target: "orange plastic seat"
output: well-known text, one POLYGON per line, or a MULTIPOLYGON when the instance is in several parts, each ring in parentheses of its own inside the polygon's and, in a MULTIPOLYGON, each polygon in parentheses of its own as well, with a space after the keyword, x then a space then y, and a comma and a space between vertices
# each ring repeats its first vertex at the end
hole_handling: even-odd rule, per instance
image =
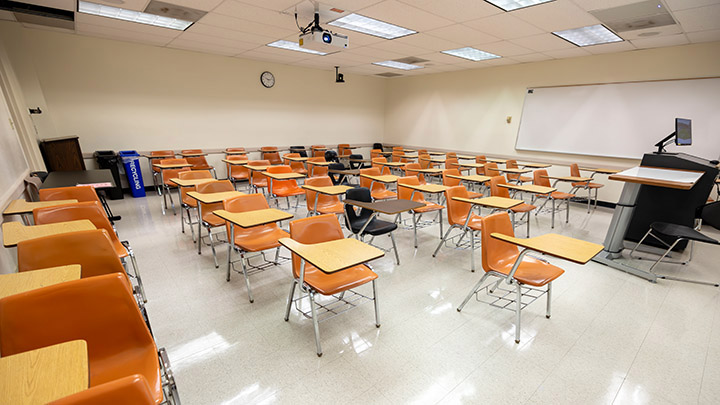
MULTIPOLYGON (((246 156, 246 149, 243 147, 232 147, 230 148, 226 148, 226 154, 229 152, 242 152, 242 153, 238 155, 242 156, 246 156)), ((227 155, 230 156, 232 155, 227 155)))
MULTIPOLYGON (((588 212, 590 212, 590 207, 592 199, 592 190, 595 190, 595 207, 597 207, 598 195, 598 189, 604 187, 603 184, 591 182, 572 182, 571 184, 572 188, 571 193, 574 193, 576 190, 583 189, 588 191, 588 212)), ((582 177, 579 168, 577 164, 574 163, 570 165, 570 175, 574 177, 582 177)))
MULTIPOLYGON (((162 210, 164 215, 167 208, 167 199, 169 198, 173 211, 174 216, 176 214, 174 202, 172 198, 171 191, 170 189, 178 186, 171 182, 170 179, 179 177, 179 173, 186 172, 192 170, 188 167, 181 168, 161 169, 161 185, 165 192, 161 193, 163 197, 163 201, 162 210)), ((189 164, 187 160, 183 158, 181 159, 171 158, 173 159, 161 159, 159 163, 171 165, 174 164, 189 164)))
POLYGON ((480 230, 482 217, 472 213, 472 205, 466 202, 454 200, 453 197, 470 198, 468 192, 464 186, 453 186, 445 191, 448 222, 450 226, 433 253, 434 258, 442 246, 448 239, 450 232, 454 229, 459 229, 464 233, 456 243, 457 246, 468 232, 471 243, 471 249, 470 253, 471 259, 471 272, 475 271, 474 251, 475 249, 475 232, 480 230))
POLYGON ((455 158, 447 157, 445 163, 445 168, 448 169, 455 169, 459 170, 459 163, 457 158, 455 158))
MULTIPOLYGON (((268 184, 267 177, 261 174, 261 171, 253 170, 251 173, 251 183, 256 193, 260 189, 267 188, 268 184)), ((248 162, 248 166, 268 166, 271 164, 269 160, 252 160, 248 162)))
POLYGON ((485 168, 484 166, 486 176, 493 177, 501 175, 501 174, 498 170, 497 163, 491 162, 487 162, 489 163, 485 163, 485 168))
POLYGON ((406 163, 410 161, 404 157, 404 151, 401 147, 400 150, 393 150, 392 155, 392 161, 395 162, 401 162, 406 163))
MULTIPOLYGON (((161 150, 157 151, 152 151, 148 154, 151 156, 162 156, 164 157, 169 155, 173 155, 175 154, 173 150, 161 150)), ((151 165, 152 171, 158 173, 162 170, 159 168, 157 168, 151 165)), ((160 159, 158 158, 153 158, 152 157, 151 162, 152 164, 156 159, 160 159)))
POLYGON ((414 176, 418 178, 420 186, 427 184, 424 174, 416 170, 421 169, 420 163, 408 163, 402 168, 406 176, 414 176))
MULTIPOLYGON (((487 163, 486 160, 486 156, 484 155, 477 155, 475 161, 476 163, 483 164, 487 163)), ((485 168, 484 166, 482 167, 476 168, 476 174, 479 175, 485 175, 485 168)))
POLYGON ((284 158, 289 157, 301 157, 299 153, 288 153, 283 156, 283 164, 290 166, 293 172, 305 175, 309 172, 305 168, 303 163, 298 161, 292 161, 284 158))
MULTIPOLYGON (((328 176, 328 166, 320 165, 316 165, 308 163, 308 169, 310 172, 310 177, 328 176)), ((308 158, 307 162, 325 162, 324 154, 323 156, 316 156, 308 158)))
MULTIPOLYGON (((227 165, 229 169, 228 171, 230 179, 234 184, 239 181, 248 181, 250 176, 249 169, 248 169, 242 165, 238 165, 234 164, 232 165, 228 163, 227 165)), ((227 156, 226 160, 237 161, 247 161, 247 155, 240 155, 235 154, 227 156)))
MULTIPOLYGON (((510 182, 515 182, 519 184, 532 181, 532 178, 528 176, 523 176, 519 174, 507 173, 507 180, 510 182)), ((511 169, 518 169, 517 161, 513 159, 514 160, 506 160, 506 168, 511 169)))
POLYGON ((349 144, 339 144, 338 147, 338 157, 343 158, 349 157, 352 153, 352 151, 349 144))
POLYGON ((371 161, 371 167, 378 168, 382 174, 383 175, 387 175, 391 174, 390 168, 389 167, 382 164, 387 162, 387 158, 383 156, 378 156, 380 157, 372 158, 371 161))
MULTIPOLYGON (((296 197, 305 194, 305 190, 298 186, 296 180, 292 179, 288 180, 272 180, 272 190, 270 190, 271 195, 275 196, 277 198, 282 197, 286 198, 288 209, 291 209, 289 197, 294 196, 296 197)), ((291 167, 286 165, 280 165, 268 168, 268 173, 293 173, 291 167)))
MULTIPOLYGON (((278 239, 289 237, 288 233, 280 229, 277 223, 272 223, 245 228, 226 222, 226 229, 228 237, 232 242, 229 246, 228 251, 227 276, 225 280, 229 281, 233 264, 231 255, 233 247, 239 250, 241 263, 250 302, 254 301, 250 287, 247 269, 250 265, 249 258, 246 258, 246 253, 255 252, 260 252, 271 249, 277 249, 275 261, 266 263, 278 264, 278 257, 280 245, 278 239)), ((247 194, 222 201, 223 209, 230 212, 244 212, 268 209, 269 205, 263 194, 247 194)))
MULTIPOLYGON (((181 205, 183 210, 187 215, 187 223, 191 231, 193 240, 195 240, 194 230, 193 226, 196 222, 192 220, 191 213, 191 209, 197 209, 197 200, 186 195, 190 191, 195 191, 195 187, 179 187, 179 191, 181 195, 181 205)), ((199 170, 195 171, 187 171, 178 173, 178 177, 183 180, 198 179, 212 179, 213 177, 210 171, 204 171, 199 170)), ((185 233, 185 226, 186 220, 184 219, 184 215, 181 215, 181 227, 182 233, 185 233)))
POLYGON ((458 309, 459 312, 482 286, 488 276, 494 276, 499 278, 498 284, 504 280, 514 284, 516 292, 515 302, 516 306, 516 315, 515 342, 519 343, 520 339, 521 301, 523 285, 527 285, 535 287, 542 287, 547 285, 547 290, 543 291, 538 288, 534 288, 536 296, 547 293, 546 317, 550 318, 550 310, 552 281, 564 273, 564 270, 545 261, 525 256, 526 250, 521 253, 516 245, 491 237, 492 233, 514 236, 513 227, 507 212, 502 212, 483 217, 482 222, 481 240, 482 246, 482 265, 485 273, 481 279, 470 292, 458 309))
POLYGON ((381 151, 382 152, 383 152, 382 149, 372 149, 371 152, 371 159, 378 157, 382 157, 381 151))
MULTIPOLYGON (((461 186, 461 180, 456 178, 449 177, 449 175, 460 176, 462 175, 458 169, 444 169, 442 172, 443 185, 450 187, 461 186)), ((468 197, 466 198, 482 198, 483 194, 471 191, 467 191, 468 197)))
MULTIPOLYGON (((397 194, 387 189, 384 183, 379 182, 375 182, 368 178, 360 176, 360 186, 368 188, 372 185, 371 191, 371 195, 374 200, 379 200, 392 199, 397 198, 397 194)), ((380 170, 376 167, 371 167, 373 168, 360 169, 360 175, 364 174, 374 176, 380 176, 381 174, 380 170)))
POLYGON ((323 157, 324 159, 326 149, 325 145, 312 145, 311 148, 312 153, 312 157, 323 157))
POLYGON ((33 215, 35 223, 39 225, 85 219, 90 220, 96 228, 105 230, 108 237, 118 258, 123 261, 129 256, 133 267, 134 275, 137 280, 139 289, 143 299, 146 302, 145 294, 136 259, 129 243, 120 241, 112 225, 109 221, 100 203, 92 201, 41 208, 37 208, 33 210, 33 215))
MULTIPOLYGON (((555 202, 557 200, 564 200, 566 203, 566 223, 569 223, 569 202, 571 198, 575 197, 575 195, 558 191, 554 191, 548 195, 542 195, 538 194, 536 198, 545 198, 545 201, 535 213, 536 217, 548 200, 551 201, 552 206, 551 215, 551 228, 554 228, 554 221, 556 209, 555 202)), ((546 187, 551 187, 550 180, 543 176, 547 176, 547 170, 543 169, 538 169, 533 172, 533 184, 546 187)))
MULTIPOLYGON (((301 279, 301 267, 304 261, 293 252, 292 257, 293 280, 286 310, 285 321, 289 321, 289 315, 292 304, 296 285, 307 286, 308 294, 312 308, 312 313, 317 315, 315 299, 316 293, 327 296, 342 293, 372 281, 373 290, 373 300, 375 307, 376 327, 380 327, 378 302, 375 285, 375 281, 378 276, 365 264, 354 266, 347 269, 330 274, 324 273, 308 262, 304 263, 303 277, 301 279)), ((345 238, 340 225, 336 216, 329 214, 295 220, 290 222, 290 237, 296 241, 305 244, 314 244, 345 238)), ((312 316, 318 357, 322 355, 322 351, 319 339, 319 329, 317 316, 312 316)), ((338 251, 338 256, 346 253, 338 251)))
POLYGON ((74 199, 80 202, 86 202, 95 201, 99 203, 101 202, 95 190, 92 186, 73 186, 69 187, 64 187, 41 189, 39 191, 39 195, 40 201, 48 201, 61 200, 74 199))
POLYGON ((449 159, 453 159, 457 160, 457 154, 454 152, 447 152, 446 155, 446 160, 449 159))
POLYGON ((441 205, 426 201, 422 192, 405 187, 401 185, 420 185, 419 179, 415 176, 406 176, 398 179, 398 199, 410 200, 425 204, 425 207, 416 208, 411 211, 413 215, 412 219, 413 223, 414 239, 416 248, 418 247, 417 238, 417 230, 420 219, 419 217, 416 221, 416 214, 421 214, 431 212, 438 212, 438 222, 440 226, 440 237, 441 239, 443 234, 442 227, 442 211, 445 207, 441 205))
POLYGON ((140 373, 148 382, 154 403, 163 402, 161 371, 157 348, 128 287, 123 275, 117 273, 61 283, 0 299, 0 350, 4 356, 28 351, 72 340, 86 340, 88 351, 89 386, 93 387, 140 373))
MULTIPOLYGON (((527 203, 523 203, 510 209, 512 216, 512 223, 515 224, 515 213, 523 213, 526 220, 526 237, 529 237, 530 233, 530 217, 529 213, 538 207, 527 203)), ((503 176, 496 176, 491 178, 490 182, 491 195, 499 197, 510 198, 509 189, 499 186, 507 183, 503 176)))
MULTIPOLYGON (((308 215, 317 214, 330 214, 341 215, 344 211, 344 206, 339 197, 315 192, 307 189, 305 190, 308 215)), ((305 185, 319 187, 333 186, 332 180, 327 176, 317 177, 305 179, 305 185)))
POLYGON ((98 385, 88 389, 52 402, 49 405, 94 405, 98 404, 115 405, 129 404, 138 405, 151 405, 155 403, 150 387, 146 379, 140 374, 135 374, 98 385))
POLYGON ((174 156, 175 154, 173 150, 158 150, 156 151, 152 151, 148 154, 152 157, 149 159, 149 163, 152 175, 153 185, 157 191, 158 195, 161 195, 161 190, 159 186, 158 177, 160 175, 161 169, 153 166, 153 164, 158 162, 161 159, 167 158, 167 156, 174 156), (158 156, 154 158, 153 156, 158 156))
MULTIPOLYGON (((218 268, 219 264, 217 260, 217 256, 215 248, 215 241, 211 230, 214 228, 223 226, 226 222, 225 220, 215 215, 213 211, 223 209, 223 202, 207 204, 200 202, 199 207, 202 217, 202 224, 207 231, 216 268, 218 268)), ((230 181, 226 180, 218 180, 196 185, 195 188, 198 193, 216 193, 221 192, 234 191, 234 187, 230 181)), ((198 243, 202 243, 202 235, 199 235, 199 239, 198 243)))

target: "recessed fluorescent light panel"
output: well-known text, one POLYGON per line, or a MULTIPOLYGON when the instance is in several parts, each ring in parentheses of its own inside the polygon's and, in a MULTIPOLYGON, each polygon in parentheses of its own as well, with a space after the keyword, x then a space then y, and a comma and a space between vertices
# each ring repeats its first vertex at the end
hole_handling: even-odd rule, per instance
POLYGON ((464 48, 442 51, 440 52, 442 53, 466 59, 473 61, 478 61, 491 59, 500 58, 500 56, 470 47, 464 47, 464 48))
POLYGON ((392 39, 414 34, 417 32, 398 26, 353 13, 333 21, 328 24, 330 25, 387 39, 392 39))
POLYGON ((78 11, 82 13, 121 20, 139 23, 177 30, 183 31, 193 24, 193 22, 179 19, 165 17, 147 13, 92 3, 83 1, 78 1, 78 11))
POLYGON ((423 68, 423 66, 398 62, 397 61, 387 60, 389 61, 375 62, 372 64, 382 66, 398 69, 405 70, 411 70, 423 68))
POLYGON ((619 42, 624 40, 602 25, 596 25, 561 31, 552 33, 580 47, 606 43, 619 42))
POLYGON ((319 55, 325 55, 328 53, 325 53, 305 48, 301 48, 297 42, 295 42, 284 40, 280 40, 267 44, 267 46, 278 48, 295 51, 319 55))
POLYGON ((549 2, 555 0, 484 0, 506 11, 512 11, 518 9, 532 6, 540 4, 549 2))

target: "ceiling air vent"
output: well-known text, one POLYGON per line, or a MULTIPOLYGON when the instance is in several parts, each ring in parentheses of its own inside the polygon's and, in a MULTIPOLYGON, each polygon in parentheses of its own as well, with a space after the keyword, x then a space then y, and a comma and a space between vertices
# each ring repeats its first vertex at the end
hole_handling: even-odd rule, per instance
POLYGON ((425 62, 429 62, 429 60, 411 56, 412 57, 408 57, 397 59, 393 61, 409 64, 421 64, 425 62))
POLYGON ((0 0, 0 10, 5 10, 13 13, 17 21, 28 24, 31 24, 74 30, 74 13, 71 11, 13 1, 4 0, 0 0))
POLYGON ((208 12, 180 6, 159 1, 153 0, 148 5, 144 11, 146 13, 160 16, 194 22, 196 22, 208 12))
POLYGON ((654 35, 667 35, 680 33, 681 29, 670 14, 664 4, 658 0, 652 1, 644 1, 606 9, 591 10, 589 13, 597 18, 607 27, 619 35, 624 39, 629 40, 647 37, 650 32, 654 35))
POLYGON ((377 76, 386 77, 393 77, 404 76, 401 74, 390 72, 384 72, 386 73, 382 73, 376 74, 377 76))

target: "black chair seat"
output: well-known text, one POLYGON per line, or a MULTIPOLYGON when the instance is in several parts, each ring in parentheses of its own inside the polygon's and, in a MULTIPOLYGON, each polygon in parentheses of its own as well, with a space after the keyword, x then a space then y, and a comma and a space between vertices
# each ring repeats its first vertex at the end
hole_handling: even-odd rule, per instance
MULTIPOLYGON (((364 230, 362 235, 373 235, 371 236, 383 235, 393 231, 397 228, 397 224, 390 222, 373 218, 364 230)), ((356 234, 360 232, 360 231, 367 221, 368 219, 352 221, 351 226, 352 232, 356 234)))
POLYGON ((690 240, 706 243, 715 244, 720 244, 720 242, 707 236, 692 228, 687 226, 668 223, 660 222, 655 222, 651 224, 651 229, 658 233, 678 238, 684 238, 690 240))

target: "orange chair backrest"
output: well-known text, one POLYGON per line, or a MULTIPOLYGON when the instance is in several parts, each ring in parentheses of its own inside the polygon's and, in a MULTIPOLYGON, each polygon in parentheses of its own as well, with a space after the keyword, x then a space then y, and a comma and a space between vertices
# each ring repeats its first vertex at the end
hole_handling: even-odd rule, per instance
POLYGON ((380 157, 381 155, 382 150, 380 149, 372 149, 371 152, 371 159, 373 158, 380 157))
MULTIPOLYGON (((228 165, 230 168, 230 175, 236 175, 243 174, 247 177, 249 177, 249 169, 248 169, 242 165, 228 165)), ((244 154, 242 155, 233 154, 226 157, 227 160, 236 161, 247 161, 247 155, 244 154)))
POLYGON ((416 191, 410 188, 400 186, 404 184, 411 185, 420 185, 419 179, 415 176, 407 176, 398 178, 398 199, 410 200, 412 195, 412 200, 418 202, 425 202, 424 196, 421 191, 416 191), (413 196, 413 191, 415 191, 415 195, 413 196))
MULTIPOLYGON (((308 164, 308 168, 311 177, 326 176, 328 175, 328 166, 316 165, 308 164)), ((324 156, 316 156, 308 158, 308 162, 325 162, 324 156)))
POLYGON ((428 151, 425 149, 419 149, 418 151, 418 155, 423 154, 428 154, 428 151))
MULTIPOLYGON (((518 169, 517 161, 515 160, 507 160, 506 163, 506 168, 511 169, 518 169)), ((518 180, 520 176, 520 174, 506 173, 507 179, 510 180, 518 180)))
POLYGON ((548 178, 544 178, 543 176, 547 176, 547 170, 543 169, 538 169, 533 172, 533 184, 535 185, 547 187, 551 187, 551 184, 549 179, 548 178))
POLYGON ((453 152, 447 152, 446 155, 446 159, 457 159, 457 154, 453 152))
POLYGON ((201 149, 183 149, 185 150, 181 150, 181 154, 190 154, 199 153, 203 153, 201 149))
POLYGON ((383 156, 378 156, 380 157, 372 158, 371 161, 371 166, 379 169, 382 175, 391 174, 389 167, 381 164, 382 163, 387 163, 387 159, 383 156))
MULTIPOLYGON (((238 196, 233 198, 222 201, 222 208, 227 211, 236 213, 260 210, 269 208, 267 201, 262 194, 257 193, 238 196)), ((235 225, 235 235, 249 237, 256 236, 262 236, 263 233, 276 230, 278 226, 277 222, 249 228, 243 228, 235 225)), ((231 232, 230 223, 226 221, 226 228, 228 239, 231 232)))
POLYGON ((90 186, 73 186, 69 187, 65 187, 42 189, 39 190, 39 197, 40 201, 65 200, 70 199, 74 199, 79 202, 96 201, 100 201, 94 188, 90 186))
POLYGON ((468 192, 464 186, 453 186, 445 191, 448 221, 452 225, 464 225, 465 221, 471 210, 471 204, 465 202, 453 200, 452 197, 468 198, 468 192))
POLYGON ((418 157, 420 168, 425 169, 431 167, 431 163, 433 163, 429 160, 431 159, 430 155, 426 154, 419 154, 418 157))
MULTIPOLYGON (((194 171, 190 170, 191 171, 186 171, 178 173, 178 178, 185 180, 186 179, 209 179, 214 178, 209 170, 198 170, 194 171)), ((181 198, 184 198, 189 191, 194 191, 194 187, 181 187, 180 190, 181 194, 181 198)))
POLYGON ((82 202, 51 207, 37 208, 33 210, 33 216, 36 224, 46 224, 86 219, 90 220, 96 228, 106 230, 110 238, 114 242, 120 242, 104 210, 99 202, 95 201, 89 202, 82 202))
POLYGON ((454 178, 449 177, 448 175, 451 175, 460 176, 460 171, 456 168, 454 169, 444 169, 442 173, 443 185, 448 186, 457 186, 461 183, 460 179, 454 178))
POLYGON ((574 163, 570 165, 570 176, 577 177, 581 177, 580 171, 578 165, 579 164, 574 163))
MULTIPOLYGON (((232 184, 229 180, 217 180, 215 181, 199 184, 195 186, 196 191, 200 193, 213 193, 222 192, 233 191, 235 190, 232 184)), ((222 202, 208 204, 200 202, 202 211, 204 213, 208 213, 217 210, 223 209, 222 202)))
MULTIPOLYGON (((226 148, 226 152, 242 152, 246 152, 246 149, 243 147, 235 147, 233 148, 226 148)), ((244 154, 246 153, 242 153, 244 154)))
MULTIPOLYGON (((262 175, 261 171, 253 170, 251 174, 252 174, 252 179, 254 184, 258 184, 266 181, 266 176, 262 175)), ((252 160, 248 162, 248 165, 253 166, 270 166, 270 160, 252 160)))
POLYGON ((274 146, 263 146, 265 147, 261 147, 260 150, 262 152, 267 152, 278 151, 278 148, 274 146))
POLYGON ((188 163, 187 159, 183 158, 170 158, 166 159, 161 159, 159 163, 162 164, 188 164, 188 163))
POLYGON ((290 166, 293 171, 299 171, 297 170, 305 169, 303 163, 298 161, 292 161, 285 159, 284 158, 285 157, 300 157, 300 153, 288 153, 284 155, 283 156, 283 163, 290 166))
POLYGON ((272 164, 282 164, 282 160, 280 156, 279 152, 275 151, 271 152, 263 152, 262 154, 262 158, 269 161, 271 165, 272 164))
MULTIPOLYGON (((162 174, 166 185, 172 186, 176 185, 172 183, 168 180, 172 178, 177 178, 180 172, 190 171, 189 167, 184 168, 162 169, 162 174)), ((188 164, 189 162, 184 158, 173 158, 169 159, 161 159, 159 164, 188 164)))
POLYGON ((492 177, 500 175, 500 173, 497 169, 497 163, 491 162, 485 164, 485 175, 492 177))
POLYGON ((457 158, 447 158, 445 163, 445 167, 448 169, 459 169, 459 163, 457 158))
POLYGON ((174 155, 174 151, 172 150, 161 150, 157 151, 152 151, 150 152, 150 156, 159 156, 174 155))
MULTIPOLYGON (((297 181, 293 179, 289 180, 273 180, 272 185, 272 192, 275 193, 283 190, 287 190, 297 188, 297 181)), ((287 165, 271 166, 267 171, 270 173, 293 173, 291 167, 287 165)))
POLYGON ((135 374, 98 385, 52 402, 48 405, 84 405, 107 404, 116 404, 155 405, 155 400, 146 379, 141 374, 135 374))
POLYGON ((489 184, 490 182, 491 195, 493 196, 509 198, 509 192, 507 188, 501 187, 498 185, 503 184, 508 184, 503 176, 495 176, 490 179, 489 184))
MULTIPOLYGON (((306 244, 312 244, 330 241, 344 238, 343 232, 336 216, 331 213, 322 215, 299 219, 290 222, 290 237, 295 241, 306 244)), ((293 253, 292 256, 292 265, 294 277, 299 277, 301 262, 300 257, 293 253)), ((343 254, 341 251, 337 254, 343 254)))
MULTIPOLYGON (((332 180, 327 176, 321 176, 319 177, 314 177, 306 179, 304 184, 310 186, 318 187, 333 186, 332 180)), ((334 204, 340 201, 338 196, 333 196, 320 193, 317 197, 317 202, 318 206, 334 204)), ((316 192, 305 189, 306 197, 307 210, 312 210, 315 205, 316 192)))
POLYGON ((486 216, 481 219, 481 244, 482 264, 484 271, 488 272, 496 269, 505 269, 508 260, 514 260, 518 253, 518 249, 516 245, 493 238, 489 235, 493 233, 500 233, 505 235, 514 236, 514 232, 510 218, 507 212, 499 212, 494 214, 486 216))
MULTIPOLYGON (((384 183, 378 182, 374 182, 370 179, 360 176, 360 186, 363 187, 369 188, 371 183, 373 184, 371 191, 381 191, 386 190, 384 183)), ((380 169, 376 167, 371 167, 373 168, 360 169, 360 174, 364 174, 374 176, 380 176, 381 174, 380 169)))
POLYGON ((52 267, 76 264, 81 264, 81 277, 83 278, 119 272, 125 274, 123 266, 113 246, 108 232, 104 229, 95 229, 54 235, 32 239, 20 242, 17 246, 18 271, 22 272, 52 267))
POLYGON ((339 144, 338 147, 338 155, 341 156, 348 156, 352 153, 349 144, 339 144))
POLYGON ((402 151, 400 152, 404 151, 404 148, 400 146, 393 146, 393 151, 402 151))
POLYGON ((186 159, 188 163, 193 165, 193 167, 205 167, 209 166, 205 156, 187 156, 186 159))
MULTIPOLYGON (((475 163, 483 164, 487 163, 486 160, 486 156, 484 155, 477 155, 475 161, 477 162, 475 163)), ((480 167, 482 168, 476 168, 476 174, 481 175, 485 175, 485 167, 480 167)))
POLYGON ((144 321, 141 313, 123 275, 115 273, 97 277, 66 282, 10 296, 0 300, 0 351, 6 356, 74 340, 86 340, 88 353, 89 386, 96 386, 135 373, 142 373, 148 380, 156 382, 154 387, 150 387, 157 402, 162 401, 162 394, 156 345, 144 321), (141 369, 123 370, 122 359, 118 359, 118 353, 131 353, 141 359, 145 358, 146 363, 134 362, 145 366, 141 369))
POLYGON ((421 184, 426 184, 424 173, 421 173, 415 170, 420 169, 421 169, 421 167, 419 163, 407 163, 403 168, 404 171, 406 176, 414 176, 418 177, 420 185, 421 184))
POLYGON ((312 145, 311 148, 313 157, 324 157, 325 152, 324 148, 326 147, 323 145, 312 145))

